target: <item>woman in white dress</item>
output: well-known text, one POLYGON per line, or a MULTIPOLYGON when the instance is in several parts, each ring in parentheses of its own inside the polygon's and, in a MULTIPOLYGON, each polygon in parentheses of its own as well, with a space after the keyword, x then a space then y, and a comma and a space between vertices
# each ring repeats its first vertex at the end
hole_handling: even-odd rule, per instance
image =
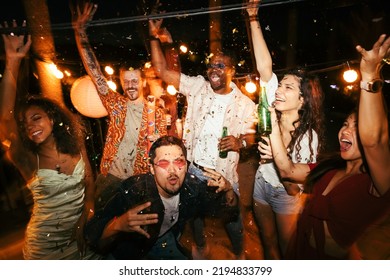
MULTIPOLYGON (((93 215, 94 207, 94 185, 93 175, 84 144, 83 132, 78 118, 67 109, 46 98, 35 96, 15 106, 16 100, 17 84, 20 65, 30 49, 31 41, 30 35, 1 34, 3 38, 6 60, 6 64, 0 86, 0 139, 5 149, 7 158, 14 164, 27 183, 27 187, 31 190, 34 202, 32 214, 25 233, 25 243, 23 251, 25 259, 82 259, 101 258, 87 249, 83 234, 84 224, 93 215), (19 113, 15 113, 15 107, 19 113)), ((4 28, 8 27, 8 23, 4 23, 4 28)), ((17 27, 15 20, 12 27, 17 27)))

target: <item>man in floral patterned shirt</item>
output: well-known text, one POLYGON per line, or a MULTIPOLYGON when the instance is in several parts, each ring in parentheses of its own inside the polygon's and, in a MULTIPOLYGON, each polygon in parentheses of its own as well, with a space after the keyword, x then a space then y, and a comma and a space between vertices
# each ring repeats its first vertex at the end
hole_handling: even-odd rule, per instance
POLYGON ((97 8, 93 3, 86 3, 79 9, 74 9, 73 14, 73 25, 77 46, 85 68, 97 88, 99 96, 109 115, 109 124, 101 162, 100 171, 101 171, 96 180, 96 194, 95 209, 103 207, 121 181, 131 176, 148 172, 148 149, 153 141, 159 137, 167 134, 164 114, 163 109, 155 108, 154 121, 153 125, 148 117, 150 109, 143 95, 143 89, 144 79, 141 68, 122 67, 120 70, 120 81, 124 93, 123 95, 109 88, 108 84, 101 70, 98 62, 90 45, 86 32, 86 25, 92 18, 97 8), (152 124, 155 128, 151 134, 149 128, 152 124))

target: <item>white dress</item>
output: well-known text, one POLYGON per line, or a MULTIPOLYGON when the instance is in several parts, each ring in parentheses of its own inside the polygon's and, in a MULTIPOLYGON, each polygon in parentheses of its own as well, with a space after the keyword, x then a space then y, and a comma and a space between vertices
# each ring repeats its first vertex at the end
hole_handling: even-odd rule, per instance
MULTIPOLYGON (((67 259, 80 259, 76 241, 71 242, 72 232, 75 224, 81 215, 84 203, 84 172, 85 164, 82 157, 75 167, 72 175, 63 174, 51 169, 38 169, 36 175, 26 186, 31 190, 33 196, 34 204, 31 217, 26 229, 25 236, 25 242, 23 250, 24 259, 50 259, 54 260, 67 259)), ((84 259, 99 259, 102 257, 88 250, 84 259)))

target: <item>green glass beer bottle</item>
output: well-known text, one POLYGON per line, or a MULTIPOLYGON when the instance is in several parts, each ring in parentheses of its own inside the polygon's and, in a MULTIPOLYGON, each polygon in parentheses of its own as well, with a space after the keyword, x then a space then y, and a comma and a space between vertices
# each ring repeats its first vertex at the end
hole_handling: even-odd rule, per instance
POLYGON ((268 109, 269 105, 267 100, 266 89, 263 85, 260 88, 259 98, 258 111, 258 131, 261 137, 262 136, 268 136, 272 131, 271 121, 271 117, 270 113, 268 109))
MULTIPOLYGON (((221 139, 227 136, 228 136, 228 131, 226 126, 224 126, 223 129, 221 139)), ((219 157, 222 158, 226 158, 228 153, 228 151, 219 151, 219 157)))

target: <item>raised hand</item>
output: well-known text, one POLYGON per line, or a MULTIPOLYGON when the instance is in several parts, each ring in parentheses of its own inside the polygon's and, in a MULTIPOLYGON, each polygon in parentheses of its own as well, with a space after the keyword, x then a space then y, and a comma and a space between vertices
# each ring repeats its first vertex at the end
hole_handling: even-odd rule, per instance
POLYGON ((258 8, 261 1, 259 0, 249 0, 248 2, 246 11, 247 11, 249 17, 256 17, 258 12, 258 8))
POLYGON ((74 29, 85 29, 87 24, 91 21, 98 7, 98 5, 90 2, 86 2, 75 6, 70 1, 70 8, 72 16, 72 25, 74 29))
POLYGON ((384 64, 384 59, 389 59, 390 55, 390 37, 387 37, 387 40, 385 34, 382 34, 374 44, 371 50, 366 50, 360 45, 356 46, 356 50, 362 55, 360 66, 360 69, 362 76, 367 75, 378 74, 379 76, 380 69, 384 64))
MULTIPOLYGON (((29 50, 31 45, 31 35, 17 35, 12 33, 10 34, 3 34, 2 32, 2 36, 4 41, 4 46, 5 52, 7 57, 12 58, 20 58, 20 59, 25 57, 29 50)), ((4 27, 0 23, 0 29, 9 27, 8 22, 4 22, 4 27)), ((17 27, 17 23, 14 19, 12 22, 12 27, 16 28, 17 27)), ((23 21, 22 27, 26 27, 26 21, 23 21)))

